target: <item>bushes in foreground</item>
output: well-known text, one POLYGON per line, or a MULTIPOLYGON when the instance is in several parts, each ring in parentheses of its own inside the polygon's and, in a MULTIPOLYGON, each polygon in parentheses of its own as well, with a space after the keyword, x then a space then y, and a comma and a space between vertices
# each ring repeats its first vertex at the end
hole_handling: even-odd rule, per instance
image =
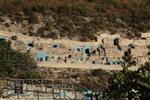
MULTIPOLYGON (((17 51, 12 50, 10 46, 10 43, 9 42, 1 41, 0 42, 0 78, 8 78, 6 77, 15 78, 23 78, 27 76, 27 72, 29 75, 29 72, 34 73, 34 70, 36 69, 36 63, 31 56, 27 53, 21 53, 17 51)), ((38 77, 39 75, 32 74, 34 75, 30 78, 38 77)), ((39 73, 37 72, 35 72, 35 73, 39 73)))

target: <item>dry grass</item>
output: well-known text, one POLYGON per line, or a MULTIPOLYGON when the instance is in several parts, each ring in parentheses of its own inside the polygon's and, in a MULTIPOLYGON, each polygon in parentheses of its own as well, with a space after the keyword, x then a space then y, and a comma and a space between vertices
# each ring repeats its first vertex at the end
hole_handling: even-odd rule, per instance
POLYGON ((98 6, 99 6, 111 12, 111 9, 116 9, 115 11, 120 11, 121 10, 120 9, 127 10, 127 9, 138 10, 146 10, 146 11, 150 9, 150 4, 149 0, 0 0, 0 11, 4 12, 6 11, 10 11, 12 12, 17 11, 21 11, 25 8, 37 7, 38 6, 43 7, 47 7, 51 8, 56 9, 61 6, 64 5, 66 5, 70 7, 75 7, 80 4, 81 4, 85 5, 89 13, 91 11, 94 12, 95 12, 95 8, 98 6), (123 5, 127 6, 124 8, 121 6, 123 5), (109 7, 105 8, 104 7, 108 6, 109 4, 109 7), (101 3, 104 2, 103 4, 101 3), (111 3, 114 2, 116 3, 111 3), (118 10, 117 9, 119 9, 120 10, 118 10))
POLYGON ((71 6, 76 5, 80 3, 87 3, 83 1, 87 1, 85 0, 0 0, 0 6, 1 10, 3 7, 4 9, 9 8, 7 9, 12 8, 24 8, 36 6, 45 6, 55 8, 60 6, 64 4, 69 5, 71 6))
MULTIPOLYGON (((68 35, 71 37, 73 33, 76 35, 83 35, 83 37, 86 37, 81 39, 82 40, 86 40, 93 39, 93 38, 90 33, 92 33, 96 30, 109 28, 107 29, 114 32, 116 28, 110 27, 113 26, 118 28, 118 24, 114 22, 116 18, 119 18, 125 22, 131 27, 132 27, 134 32, 138 32, 135 30, 142 31, 146 31, 150 28, 149 27, 148 23, 150 18, 150 0, 0 0, 0 10, 1 14, 7 14, 11 16, 16 14, 16 19, 20 17, 20 19, 24 19, 22 17, 17 15, 21 14, 17 12, 23 11, 25 16, 29 18, 31 22, 35 20, 36 20, 34 13, 39 12, 43 14, 43 15, 47 14, 51 14, 56 20, 60 26, 61 28, 62 24, 66 28, 62 28, 67 32, 63 32, 62 36, 68 35), (74 21, 75 25, 79 25, 82 27, 78 29, 75 29, 71 26, 67 20, 62 21, 61 17, 63 16, 68 17, 73 21, 74 21), (88 23, 82 23, 82 16, 92 17, 95 19, 90 22, 88 23), (104 18, 108 20, 110 24, 104 23, 104 18), (88 36, 89 39, 87 39, 88 36), (140 24, 143 23, 145 24, 140 24)), ((121 27, 127 27, 123 24, 119 25, 121 27)), ((42 38, 44 33, 40 32, 38 32, 43 34, 41 34, 42 38)), ((42 27, 41 30, 45 30, 42 27)))

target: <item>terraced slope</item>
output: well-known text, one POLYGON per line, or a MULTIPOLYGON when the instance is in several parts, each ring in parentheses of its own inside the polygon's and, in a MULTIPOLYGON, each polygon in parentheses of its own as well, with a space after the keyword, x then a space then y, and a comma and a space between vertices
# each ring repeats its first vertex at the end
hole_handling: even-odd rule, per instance
MULTIPOLYGON (((37 62, 37 65, 40 67, 58 68, 62 68, 64 69, 68 68, 83 69, 97 69, 112 70, 122 70, 122 67, 119 65, 110 65, 94 64, 78 63, 66 63, 52 62, 54 63, 46 61, 44 62, 37 62)), ((5 36, 7 39, 11 40, 10 37, 13 36, 17 36, 17 41, 21 41, 22 43, 26 44, 26 41, 39 39, 36 42, 36 44, 40 44, 42 43, 48 46, 44 48, 47 48, 48 49, 51 43, 52 45, 53 41, 54 40, 48 39, 44 39, 36 37, 32 37, 19 34, 18 34, 4 31, 0 31, 0 35, 3 36, 5 36)), ((72 41, 70 40, 66 41, 68 40, 56 40, 69 47, 70 44, 70 47, 74 46, 76 44, 87 44, 87 42, 72 41), (68 42, 69 44, 69 45, 67 44, 68 42)), ((136 70, 139 68, 136 66, 134 66, 128 69, 132 70, 136 70)), ((37 53, 38 49, 35 48, 32 52, 33 53, 37 53)), ((12 45, 13 48, 15 48, 15 45, 12 45)), ((27 49, 23 50, 26 51, 26 50, 27 49)), ((96 45, 96 42, 95 43, 96 45)))

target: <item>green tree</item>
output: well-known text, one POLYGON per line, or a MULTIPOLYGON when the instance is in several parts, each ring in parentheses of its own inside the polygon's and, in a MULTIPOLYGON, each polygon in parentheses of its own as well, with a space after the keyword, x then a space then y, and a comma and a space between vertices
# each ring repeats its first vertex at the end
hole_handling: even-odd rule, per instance
POLYGON ((128 68, 132 66, 132 57, 129 52, 125 52, 125 55, 121 58, 124 60, 122 64, 122 66, 123 70, 119 72, 114 72, 111 81, 110 79, 110 84, 111 84, 109 88, 109 90, 110 98, 114 100, 117 100, 129 98, 133 98, 131 94, 132 94, 132 89, 134 81, 132 78, 132 76, 133 72, 129 71, 128 68))
POLYGON ((85 4, 81 3, 76 6, 76 11, 77 11, 79 15, 86 15, 87 13, 87 9, 85 4))
POLYGON ((143 100, 148 100, 150 96, 150 63, 148 62, 146 63, 144 64, 146 65, 142 65, 140 69, 137 71, 136 72, 136 86, 135 89, 136 87, 136 91, 137 89, 140 95, 140 99, 143 100))
POLYGON ((114 72, 114 73, 111 80, 110 79, 110 84, 111 84, 109 88, 109 97, 114 100, 120 100, 128 98, 130 100, 138 98, 140 98, 140 100, 148 100, 150 96, 150 63, 148 62, 143 65, 141 65, 141 69, 140 67, 137 71, 129 71, 128 68, 133 65, 132 56, 127 52, 126 52, 124 57, 123 58, 124 61, 122 65, 123 69, 122 71, 118 72, 114 72))
POLYGON ((10 44, 12 43, 9 42, 1 41, 0 44, 0 78, 4 78, 8 77, 15 78, 19 78, 19 77, 23 78, 22 75, 24 75, 28 72, 35 69, 36 67, 36 63, 31 56, 27 53, 21 53, 12 49, 11 48, 10 44))
POLYGON ((63 5, 59 7, 58 7, 57 11, 60 15, 65 16, 69 15, 70 13, 70 7, 66 4, 63 5))
POLYGON ((16 6, 20 5, 22 2, 22 0, 13 0, 12 3, 13 4, 16 6))

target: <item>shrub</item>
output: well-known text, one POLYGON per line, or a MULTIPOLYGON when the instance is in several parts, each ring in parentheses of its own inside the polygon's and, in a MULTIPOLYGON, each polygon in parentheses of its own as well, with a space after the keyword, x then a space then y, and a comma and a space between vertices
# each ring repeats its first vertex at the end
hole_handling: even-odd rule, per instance
POLYGON ((96 70, 92 70, 91 73, 92 75, 97 77, 98 76, 108 76, 109 74, 105 71, 101 69, 94 69, 96 70))
POLYGON ((16 5, 20 5, 22 2, 22 0, 13 0, 13 4, 16 5))
POLYGON ((96 5, 96 10, 100 13, 106 13, 106 5, 98 5, 97 7, 96 5))
POLYGON ((70 11, 70 7, 67 5, 63 5, 59 7, 58 6, 57 12, 61 15, 65 16, 69 15, 70 11))
POLYGON ((150 50, 148 53, 149 57, 150 55, 150 50))
POLYGON ((150 45, 148 45, 147 48, 150 49, 150 45))
POLYGON ((27 73, 24 77, 24 78, 29 79, 42 79, 43 77, 43 75, 39 72, 34 70, 33 72, 33 70, 28 72, 27 73))
POLYGON ((77 11, 79 15, 86 15, 87 11, 87 9, 85 5, 86 4, 81 3, 77 5, 76 8, 77 11))
POLYGON ((102 0, 101 3, 106 5, 110 5, 115 1, 111 0, 102 0))
POLYGON ((12 50, 10 47, 10 43, 8 43, 4 41, 5 42, 0 42, 0 78, 10 77, 13 78, 19 77, 23 74, 27 74, 25 73, 31 70, 35 70, 33 69, 36 68, 36 64, 34 60, 33 59, 29 54, 25 53, 21 53, 17 51, 12 50))

